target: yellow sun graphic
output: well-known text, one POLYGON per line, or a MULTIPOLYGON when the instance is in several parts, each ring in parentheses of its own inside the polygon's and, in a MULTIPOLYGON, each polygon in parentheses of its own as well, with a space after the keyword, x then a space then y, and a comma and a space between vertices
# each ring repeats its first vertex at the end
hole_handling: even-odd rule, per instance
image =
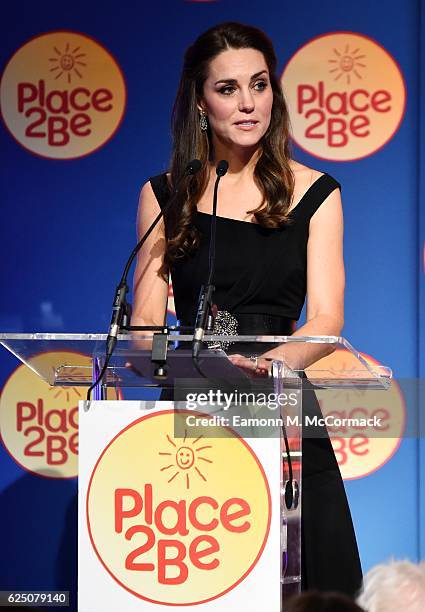
MULTIPOLYGON (((84 399, 89 384, 85 384, 81 387, 73 386, 47 386, 47 392, 55 399, 64 395, 66 402, 77 402, 84 399)), ((69 363, 65 362, 62 366, 67 368, 67 376, 71 379, 77 380, 77 375, 81 373, 79 367, 72 367, 69 363)), ((108 399, 120 398, 120 391, 116 388, 108 388, 108 399)), ((56 368, 52 366, 51 369, 54 377, 56 373, 56 368)))
POLYGON ((212 445, 207 445, 199 446, 198 443, 202 444, 202 435, 190 442, 187 442, 187 432, 186 429, 182 444, 178 445, 171 439, 170 435, 166 435, 167 440, 172 449, 171 451, 163 451, 158 453, 160 456, 169 457, 171 462, 160 469, 161 472, 171 471, 167 475, 172 474, 167 482, 170 483, 176 478, 181 475, 185 480, 187 489, 190 489, 190 476, 194 476, 199 477, 206 482, 207 478, 197 464, 201 462, 212 464, 212 460, 200 455, 204 450, 211 449, 212 445))
POLYGON ((347 84, 350 84, 351 80, 351 73, 355 75, 357 78, 362 79, 362 76, 359 71, 360 68, 366 68, 365 64, 358 61, 366 57, 364 54, 359 56, 360 49, 358 48, 350 51, 348 43, 342 52, 335 48, 332 50, 337 57, 337 59, 332 58, 328 60, 331 65, 330 73, 335 73, 335 82, 345 75, 347 84))
MULTIPOLYGON (((75 394, 77 397, 77 402, 83 398, 81 393, 77 387, 48 387, 47 392, 52 394, 55 399, 65 393, 66 400, 69 404, 70 396, 75 394)), ((70 368, 69 371, 70 376, 77 371, 77 368, 70 368)), ((56 368, 52 367, 53 373, 55 373, 55 369, 56 368)))
MULTIPOLYGON (((77 387, 67 387, 49 386, 47 390, 49 394, 52 393, 55 399, 65 393, 66 401, 69 403, 71 395, 75 394, 78 398, 76 401, 83 399, 82 394, 77 387)), ((71 377, 73 373, 77 371, 77 368, 69 368, 69 374, 71 377)), ((55 373, 55 369, 53 366, 52 369, 53 373, 55 373)))
POLYGON ((85 67, 88 65, 81 59, 86 57, 86 53, 78 53, 82 47, 78 46, 70 51, 71 44, 67 43, 64 51, 60 51, 55 45, 53 48, 57 57, 49 58, 49 62, 53 63, 50 69, 50 72, 55 73, 55 80, 59 79, 62 75, 66 76, 68 84, 71 83, 72 77, 74 74, 81 78, 82 78, 82 74, 77 66, 85 67))

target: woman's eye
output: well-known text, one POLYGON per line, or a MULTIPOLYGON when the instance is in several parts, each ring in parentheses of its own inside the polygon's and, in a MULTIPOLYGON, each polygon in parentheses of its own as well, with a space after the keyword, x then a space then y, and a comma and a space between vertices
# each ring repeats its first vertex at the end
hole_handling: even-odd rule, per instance
POLYGON ((254 88, 255 89, 258 91, 262 91, 268 87, 268 83, 265 81, 257 81, 259 82, 255 83, 254 88))
POLYGON ((220 89, 219 88, 219 93, 226 95, 231 95, 235 90, 236 89, 232 86, 225 86, 220 89))

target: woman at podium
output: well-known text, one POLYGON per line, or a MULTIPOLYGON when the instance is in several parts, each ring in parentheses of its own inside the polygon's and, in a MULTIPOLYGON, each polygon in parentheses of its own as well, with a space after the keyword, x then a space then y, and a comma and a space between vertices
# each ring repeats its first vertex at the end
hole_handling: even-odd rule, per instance
MULTIPOLYGON (((276 57, 271 43, 264 33, 253 27, 235 23, 222 23, 205 32, 187 50, 173 111, 173 147, 169 172, 151 178, 142 188, 138 216, 138 232, 142 236, 173 193, 173 203, 163 222, 156 227, 141 250, 135 272, 133 325, 162 325, 165 319, 170 275, 172 279, 177 317, 183 326, 194 326, 200 288, 207 278, 210 226, 216 167, 220 160, 227 160, 229 167, 219 187, 214 301, 221 324, 233 326, 238 334, 295 335, 340 335, 343 324, 344 272, 342 247, 343 223, 339 183, 330 176, 296 162, 290 155, 288 110, 276 74, 276 57), (201 170, 181 183, 187 164, 192 158, 202 161, 201 170), (307 323, 295 329, 307 294, 307 323)), ((361 585, 361 570, 353 527, 342 481, 330 441, 326 438, 303 440, 302 583, 304 589, 338 591, 353 595, 361 585)), ((254 376, 267 376, 273 350, 256 359, 235 355, 232 361, 254 376)), ((320 412, 313 393, 308 393, 311 411, 320 412)))

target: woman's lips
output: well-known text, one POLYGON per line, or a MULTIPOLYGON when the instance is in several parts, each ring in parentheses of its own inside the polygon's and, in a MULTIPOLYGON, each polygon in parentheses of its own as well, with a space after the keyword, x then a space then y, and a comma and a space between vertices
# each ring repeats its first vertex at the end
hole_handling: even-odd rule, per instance
POLYGON ((242 122, 236 122, 235 125, 238 128, 244 130, 251 130, 255 128, 258 124, 258 121, 244 121, 242 122))

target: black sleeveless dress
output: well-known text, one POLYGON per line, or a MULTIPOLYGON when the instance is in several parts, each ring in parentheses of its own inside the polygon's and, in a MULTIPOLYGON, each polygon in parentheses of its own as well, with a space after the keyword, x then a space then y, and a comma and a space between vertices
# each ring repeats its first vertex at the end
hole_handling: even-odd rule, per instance
MULTIPOLYGON (((230 312, 238 319, 238 334, 292 334, 294 323, 299 319, 306 295, 307 273, 307 245, 310 219, 330 193, 341 186, 330 176, 325 174, 314 182, 291 213, 293 222, 280 229, 268 229, 254 223, 221 217, 217 217, 215 286, 214 301, 219 309, 230 312)), ((302 585, 304 590, 337 591, 353 596, 360 587, 362 578, 360 562, 350 513, 341 476, 330 441, 327 437, 303 438, 302 505, 302 585)), ((197 211, 194 221, 200 235, 199 248, 189 256, 177 260, 171 273, 177 317, 181 324, 193 326, 200 287, 208 277, 208 256, 211 215, 197 211)), ((149 179, 160 207, 164 206, 170 196, 166 173, 149 179)), ((320 409, 313 391, 303 395, 303 412, 320 416, 320 409)))

